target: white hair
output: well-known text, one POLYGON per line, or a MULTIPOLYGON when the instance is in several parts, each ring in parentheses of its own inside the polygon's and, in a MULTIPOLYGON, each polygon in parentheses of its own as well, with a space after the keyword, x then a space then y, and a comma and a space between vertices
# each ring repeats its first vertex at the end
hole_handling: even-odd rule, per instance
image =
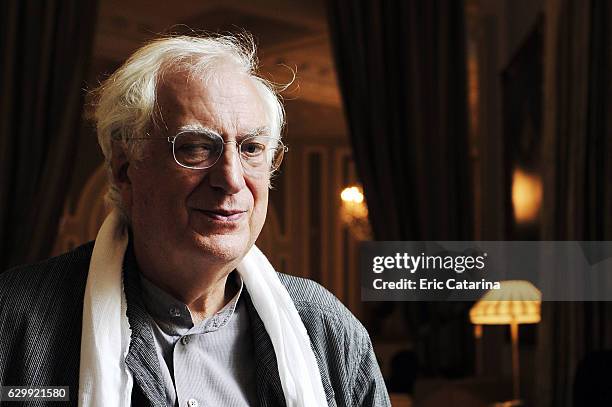
POLYGON ((139 49, 116 71, 98 87, 94 93, 96 97, 94 116, 96 124, 98 141, 104 155, 109 174, 110 187, 106 197, 108 202, 119 209, 125 220, 129 222, 121 200, 121 195, 112 175, 111 164, 113 142, 118 143, 128 157, 135 159, 141 159, 142 144, 129 139, 146 137, 150 129, 159 125, 156 100, 157 86, 165 72, 180 70, 206 81, 216 73, 231 67, 235 72, 247 75, 251 78, 264 103, 271 136, 281 139, 281 133, 284 123, 284 110, 275 85, 257 75, 258 62, 256 55, 256 47, 252 37, 246 33, 238 36, 197 37, 179 36, 157 39, 139 49))

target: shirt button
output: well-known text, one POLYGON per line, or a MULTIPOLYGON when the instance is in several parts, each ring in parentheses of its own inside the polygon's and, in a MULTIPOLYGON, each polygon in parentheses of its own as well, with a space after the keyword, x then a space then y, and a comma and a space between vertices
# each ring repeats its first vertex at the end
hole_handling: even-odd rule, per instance
POLYGON ((195 399, 189 399, 187 403, 188 406, 191 407, 198 407, 199 404, 197 400, 195 399))
MULTIPOLYGON (((187 345, 188 344, 190 340, 188 336, 185 336, 181 338, 181 341, 183 345, 187 345)), ((194 400, 195 402, 195 399, 192 399, 189 401, 194 400)), ((195 405, 197 406, 197 400, 195 405)))

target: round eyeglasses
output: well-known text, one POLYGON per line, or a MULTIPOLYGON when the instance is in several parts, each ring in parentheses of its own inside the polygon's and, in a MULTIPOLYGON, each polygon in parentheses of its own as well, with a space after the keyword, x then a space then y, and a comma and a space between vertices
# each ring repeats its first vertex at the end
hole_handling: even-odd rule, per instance
MULTIPOLYGON (((239 153, 239 158, 243 168, 250 175, 262 176, 270 173, 278 169, 288 148, 278 138, 258 135, 247 137, 240 141, 231 141, 225 142, 221 136, 215 133, 203 132, 189 130, 180 132, 174 136, 165 138, 172 146, 173 155, 177 164, 183 167, 197 170, 210 168, 215 165, 222 155, 226 144, 235 144, 239 153)), ((156 137, 148 137, 144 138, 129 138, 133 140, 143 140, 156 139, 156 137)))

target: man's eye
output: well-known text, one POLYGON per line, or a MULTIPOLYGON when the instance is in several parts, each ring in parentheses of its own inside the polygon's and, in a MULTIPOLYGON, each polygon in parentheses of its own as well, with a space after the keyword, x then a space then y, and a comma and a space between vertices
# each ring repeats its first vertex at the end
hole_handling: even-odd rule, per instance
POLYGON ((261 154, 265 151, 265 145, 262 144, 257 142, 246 142, 248 143, 243 143, 241 150, 242 153, 248 156, 257 156, 261 154))
POLYGON ((201 153, 210 152, 214 150, 214 145, 206 143, 184 143, 179 146, 179 150, 183 152, 190 153, 201 153))
POLYGON ((183 140, 185 141, 175 146, 175 157, 181 164, 190 165, 198 164, 210 160, 214 160, 219 147, 215 143, 201 140, 197 141, 191 141, 183 140))

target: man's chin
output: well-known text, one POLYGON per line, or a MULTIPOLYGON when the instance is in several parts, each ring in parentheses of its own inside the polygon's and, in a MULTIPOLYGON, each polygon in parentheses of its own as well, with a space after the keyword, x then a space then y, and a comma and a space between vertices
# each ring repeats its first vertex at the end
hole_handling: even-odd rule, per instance
POLYGON ((209 262, 221 262, 226 263, 240 260, 250 248, 249 241, 249 237, 242 236, 239 234, 221 234, 215 235, 199 236, 196 243, 196 255, 209 256, 209 262))

